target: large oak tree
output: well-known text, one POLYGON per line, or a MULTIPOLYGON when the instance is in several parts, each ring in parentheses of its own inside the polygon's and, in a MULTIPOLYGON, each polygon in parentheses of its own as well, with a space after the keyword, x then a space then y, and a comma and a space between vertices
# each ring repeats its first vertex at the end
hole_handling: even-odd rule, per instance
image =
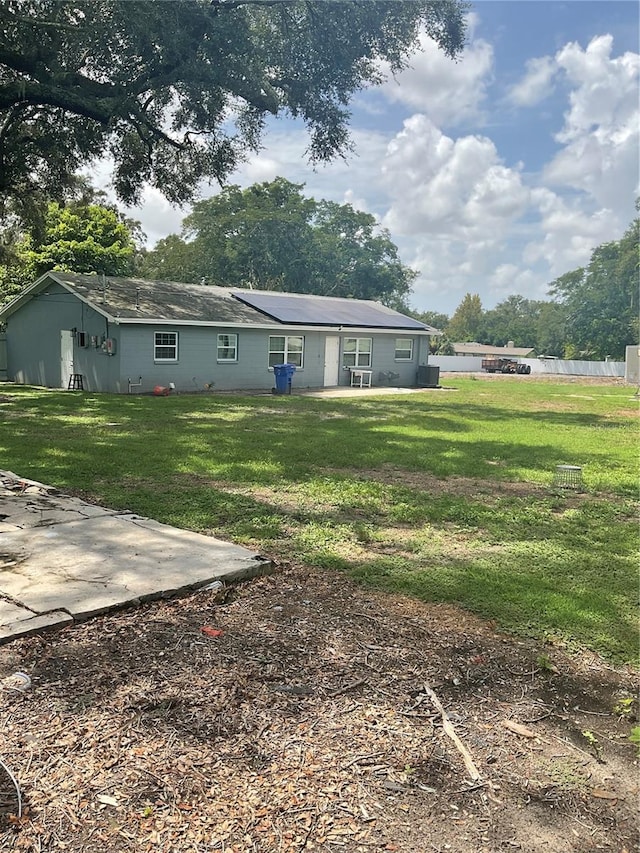
POLYGON ((61 198, 71 175, 100 156, 113 159, 113 183, 120 202, 136 203, 145 183, 158 187, 174 204, 192 200, 201 179, 223 182, 246 152, 258 146, 266 117, 284 113, 301 120, 310 132, 309 156, 319 162, 348 151, 349 100, 355 91, 381 80, 384 62, 395 72, 406 64, 422 27, 451 58, 457 56, 464 44, 465 4, 459 0, 345 0, 302 2, 295 0, 61 0, 5 0, 0 5, 0 202, 13 202, 23 217, 45 200, 61 198))
POLYGON ((196 203, 191 214, 184 220, 183 238, 171 234, 139 260, 138 272, 148 278, 304 293, 379 300, 392 307, 404 310, 416 272, 403 264, 387 231, 378 226, 374 217, 349 205, 317 200, 303 196, 303 186, 278 177, 274 181, 254 185, 244 190, 237 186, 227 187, 216 196, 196 203))

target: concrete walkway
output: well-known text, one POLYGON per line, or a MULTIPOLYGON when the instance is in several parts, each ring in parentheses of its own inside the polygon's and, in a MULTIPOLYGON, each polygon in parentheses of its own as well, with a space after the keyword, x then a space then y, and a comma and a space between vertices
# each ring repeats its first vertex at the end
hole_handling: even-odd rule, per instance
POLYGON ((10 472, 0 472, 0 643, 22 635, 69 624, 117 607, 198 588, 214 581, 231 581, 260 574, 270 567, 270 562, 245 549, 211 537, 175 528, 130 513, 106 509, 60 493, 51 487, 21 478, 10 472))

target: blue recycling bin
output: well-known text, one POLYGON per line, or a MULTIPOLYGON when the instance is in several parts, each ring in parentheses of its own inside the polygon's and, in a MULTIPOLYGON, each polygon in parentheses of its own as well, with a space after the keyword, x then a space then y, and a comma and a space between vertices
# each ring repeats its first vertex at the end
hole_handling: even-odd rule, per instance
POLYGON ((295 365, 286 363, 288 364, 274 365, 275 389, 275 394, 290 394, 293 374, 294 374, 296 369, 295 365))

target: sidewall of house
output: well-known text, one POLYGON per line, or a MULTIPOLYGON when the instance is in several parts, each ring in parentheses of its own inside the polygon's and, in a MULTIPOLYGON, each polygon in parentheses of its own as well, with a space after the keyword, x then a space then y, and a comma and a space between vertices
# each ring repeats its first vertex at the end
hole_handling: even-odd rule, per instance
POLYGON ((132 393, 149 393, 157 386, 168 387, 173 383, 177 392, 244 390, 271 390, 275 385, 273 369, 269 368, 269 336, 304 336, 304 363, 294 374, 292 385, 300 387, 322 387, 324 368, 324 333, 286 328, 272 330, 230 327, 201 327, 127 324, 119 327, 119 350, 121 361, 121 374, 120 391, 128 393, 130 380, 136 384, 131 389, 132 393), (178 337, 178 359, 174 362, 159 362, 154 359, 155 332, 176 332, 178 337), (217 359, 218 334, 237 334, 237 362, 222 362, 217 359))
POLYGON ((120 367, 120 380, 116 390, 122 393, 150 393, 157 386, 168 388, 172 383, 178 392, 253 390, 271 390, 275 384, 273 370, 269 368, 269 336, 303 335, 304 339, 304 360, 302 368, 297 368, 292 380, 292 388, 322 388, 324 383, 325 346, 327 336, 340 335, 339 386, 350 385, 350 373, 345 364, 344 350, 346 338, 367 337, 372 339, 371 371, 373 385, 413 386, 416 382, 417 367, 422 354, 424 341, 420 337, 405 333, 377 334, 370 332, 346 332, 303 330, 292 328, 261 329, 243 328, 126 324, 118 327, 117 332, 120 367), (176 332, 178 337, 178 358, 176 362, 158 362, 154 360, 155 332, 176 332), (217 357, 217 334, 237 334, 238 356, 236 362, 218 362, 217 357), (395 360, 396 338, 413 340, 413 351, 411 360, 395 360))
POLYGON ((35 295, 7 320, 7 377, 17 383, 56 388, 62 388, 61 331, 71 331, 73 343, 73 363, 71 372, 82 375, 84 389, 94 391, 117 390, 114 378, 119 374, 118 355, 106 355, 104 343, 113 331, 104 317, 56 283, 51 283, 40 293, 35 295))

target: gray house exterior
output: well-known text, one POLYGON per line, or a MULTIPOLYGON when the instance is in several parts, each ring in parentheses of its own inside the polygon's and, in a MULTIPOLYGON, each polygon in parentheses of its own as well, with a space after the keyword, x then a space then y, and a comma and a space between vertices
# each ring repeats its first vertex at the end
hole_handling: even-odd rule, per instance
POLYGON ((66 273, 53 271, 44 275, 0 311, 0 322, 6 325, 7 377, 17 383, 67 389, 73 376, 81 376, 83 390, 126 394, 152 392, 157 386, 174 387, 177 392, 273 389, 275 364, 295 364, 294 388, 319 388, 353 384, 363 379, 373 385, 413 386, 424 383, 430 338, 437 330, 375 302, 369 301, 66 273))

